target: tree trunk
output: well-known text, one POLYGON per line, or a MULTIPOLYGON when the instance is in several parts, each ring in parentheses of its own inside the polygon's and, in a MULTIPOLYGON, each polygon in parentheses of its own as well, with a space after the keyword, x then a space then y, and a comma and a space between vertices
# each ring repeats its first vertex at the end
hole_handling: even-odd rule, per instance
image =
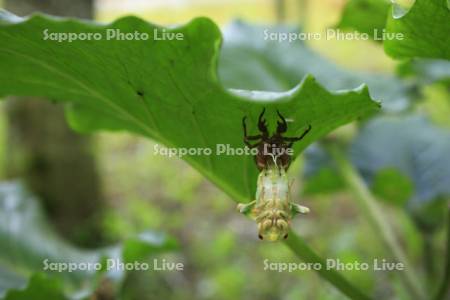
MULTIPOLYGON (((41 198, 44 208, 57 229, 61 233, 68 239, 82 246, 97 246, 101 240, 100 221, 99 216, 103 205, 98 175, 91 147, 92 142, 90 137, 77 135, 67 126, 62 106, 41 99, 31 98, 15 98, 7 100, 6 111, 8 122, 8 140, 6 152, 6 175, 11 178, 21 177, 32 191, 41 198)), ((92 18, 93 6, 92 0, 5 0, 6 9, 18 15, 27 15, 37 11, 54 15, 87 18, 92 18)))

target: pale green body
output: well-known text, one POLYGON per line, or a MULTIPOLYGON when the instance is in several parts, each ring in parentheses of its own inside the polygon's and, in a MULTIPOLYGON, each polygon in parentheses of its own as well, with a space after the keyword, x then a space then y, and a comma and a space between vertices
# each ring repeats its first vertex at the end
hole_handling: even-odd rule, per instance
POLYGON ((298 213, 307 213, 310 209, 291 202, 290 195, 290 186, 288 178, 284 169, 273 165, 266 169, 262 170, 258 177, 257 183, 256 200, 246 204, 238 204, 238 210, 242 213, 249 215, 257 221, 259 232, 259 237, 264 240, 275 241, 287 238, 290 226, 290 222, 293 216, 298 213))

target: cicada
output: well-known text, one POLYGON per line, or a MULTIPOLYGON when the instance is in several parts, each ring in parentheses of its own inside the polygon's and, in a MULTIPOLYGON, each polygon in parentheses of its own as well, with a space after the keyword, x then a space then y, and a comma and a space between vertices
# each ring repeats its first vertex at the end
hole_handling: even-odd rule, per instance
POLYGON ((287 124, 285 118, 277 111, 281 121, 277 121, 278 124, 276 132, 270 137, 264 118, 264 109, 259 117, 258 127, 260 131, 260 135, 248 136, 244 117, 243 121, 244 135, 244 142, 251 148, 258 148, 258 153, 255 159, 257 166, 260 171, 257 181, 256 198, 248 204, 238 204, 238 210, 243 213, 255 219, 258 225, 258 237, 263 240, 276 241, 287 238, 292 218, 299 213, 305 213, 309 212, 309 208, 296 204, 291 201, 291 185, 286 172, 290 162, 290 158, 289 151, 284 151, 290 149, 293 143, 302 139, 311 129, 310 124, 300 137, 283 137, 283 133, 287 132, 287 124), (259 141, 255 144, 251 144, 250 141, 259 141))

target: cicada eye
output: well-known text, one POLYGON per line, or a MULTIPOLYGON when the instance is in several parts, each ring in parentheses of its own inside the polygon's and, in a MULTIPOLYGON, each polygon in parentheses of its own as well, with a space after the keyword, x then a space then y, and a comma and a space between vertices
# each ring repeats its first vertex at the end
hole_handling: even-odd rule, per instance
POLYGON ((288 238, 288 234, 285 234, 283 238, 286 239, 288 238))
POLYGON ((258 238, 261 240, 263 240, 263 236, 260 234, 259 233, 258 238))

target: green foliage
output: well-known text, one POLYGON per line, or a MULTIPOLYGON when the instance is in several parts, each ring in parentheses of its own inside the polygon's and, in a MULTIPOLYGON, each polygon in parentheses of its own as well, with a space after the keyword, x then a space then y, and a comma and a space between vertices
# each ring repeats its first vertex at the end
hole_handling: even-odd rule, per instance
POLYGON ((388 10, 390 6, 390 2, 385 0, 349 0, 344 9, 340 20, 337 27, 343 29, 353 29, 359 31, 359 32, 368 34, 372 38, 374 38, 374 31, 376 30, 379 36, 385 27, 388 10))
POLYGON ((432 201, 425 203, 419 207, 413 207, 412 212, 411 212, 417 225, 422 232, 430 233, 434 233, 444 225, 446 221, 446 213, 448 210, 449 200, 448 196, 434 198, 432 201))
POLYGON ((55 300, 68 300, 69 298, 65 296, 62 292, 62 285, 60 281, 56 279, 52 279, 45 275, 41 273, 37 273, 30 278, 28 285, 25 289, 15 290, 10 290, 5 297, 4 300, 46 300, 50 299, 55 300))
MULTIPOLYGON (((424 43, 423 36, 431 36, 432 39, 439 39, 444 36, 443 45, 449 41, 444 39, 446 38, 450 29, 447 21, 450 15, 442 7, 432 9, 433 3, 427 4, 420 3, 420 8, 415 8, 414 16, 407 17, 407 20, 401 21, 397 20, 400 14, 405 12, 406 8, 401 7, 399 3, 394 3, 393 8, 388 1, 382 0, 350 0, 346 5, 337 27, 343 29, 351 29, 368 34, 373 38, 373 34, 376 30, 379 37, 385 28, 388 14, 391 16, 388 31, 399 32, 411 38, 409 44, 424 43), (433 9, 440 11, 439 15, 447 15, 443 18, 439 16, 435 21, 433 9), (418 13, 423 5, 428 5, 426 13, 418 13), (433 24, 437 28, 436 33, 430 31, 429 24, 433 24), (405 23, 410 22, 408 26, 408 31, 403 31, 407 26, 401 22, 405 23), (421 27, 420 32, 413 28, 421 27), (397 21, 400 25, 391 25, 397 21)), ((416 57, 433 57, 435 56, 423 55, 416 51, 409 54, 408 58, 414 58, 414 59, 403 62, 398 66, 398 75, 405 77, 417 76, 419 80, 418 84, 425 84, 433 82, 447 80, 450 78, 450 64, 448 60, 427 58, 421 59, 416 57)), ((387 41, 385 48, 388 53, 397 51, 402 48, 408 47, 406 41, 398 41, 387 41), (406 46, 401 46, 403 42, 406 46)), ((422 46, 427 49, 435 47, 433 45, 424 45, 422 46)), ((437 4, 440 1, 433 1, 437 4)), ((441 58, 446 58, 444 54, 441 58)))
POLYGON ((342 179, 336 170, 335 165, 328 153, 318 144, 314 144, 305 151, 305 164, 303 174, 305 179, 303 191, 305 195, 323 194, 327 194, 335 192, 343 188, 345 185, 342 179))
POLYGON ((396 111, 404 109, 409 106, 409 85, 390 75, 365 72, 358 72, 345 69, 335 64, 311 49, 303 42, 299 40, 291 42, 280 42, 267 38, 268 33, 280 33, 299 32, 298 28, 283 26, 257 26, 241 21, 235 21, 225 28, 224 35, 224 45, 220 60, 219 71, 220 79, 226 87, 242 89, 283 91, 295 87, 300 80, 309 74, 313 75, 320 84, 331 90, 337 90, 355 88, 366 83, 373 98, 382 102, 383 109, 396 111))
POLYGON ((448 45, 450 44, 450 9, 447 0, 416 0, 411 9, 404 15, 400 17, 390 13, 386 27, 387 33, 401 33, 405 36, 403 40, 394 39, 384 41, 385 52, 396 59, 417 57, 426 58, 445 59, 450 60, 450 49, 448 45))
MULTIPOLYGON (((216 67, 221 36, 217 26, 207 19, 199 18, 184 26, 170 31, 184 34, 184 41, 108 41, 58 43, 42 40, 42 33, 46 28, 51 32, 89 32, 104 33, 107 28, 119 29, 123 32, 134 30, 148 33, 151 40, 155 31, 163 29, 132 17, 124 18, 106 26, 65 19, 53 19, 38 15, 16 24, 17 18, 3 15, 0 36, 5 45, 0 51, 0 80, 5 84, 0 87, 0 95, 34 95, 70 101, 69 118, 72 125, 79 130, 89 131, 99 129, 124 130, 143 135, 170 147, 189 148, 207 147, 214 150, 217 144, 227 144, 235 148, 242 147, 242 116, 248 116, 251 132, 256 131, 255 122, 262 108, 266 106, 269 122, 277 108, 292 121, 288 135, 298 134, 309 123, 314 129, 302 143, 298 143, 294 149, 297 155, 310 143, 339 126, 377 111, 379 105, 370 99, 367 88, 363 87, 352 90, 330 93, 308 75, 293 89, 284 93, 224 90, 216 78, 216 67)), ((186 156, 186 160, 235 199, 247 201, 253 197, 257 172, 251 156, 220 156, 214 155, 186 156)), ((335 272, 320 272, 324 277, 348 295, 357 299, 366 299, 363 295, 335 272)), ((313 257, 302 254, 307 247, 304 243, 301 249, 293 248, 297 255, 307 260, 313 257)))
MULTIPOLYGON (((0 37, 5 46, 0 49, 0 95, 38 95, 68 102, 68 117, 73 127, 86 132, 102 129, 127 131, 150 138, 169 147, 188 148, 206 147, 215 150, 218 143, 236 148, 243 147, 241 121, 247 114, 251 132, 257 132, 256 119, 263 107, 267 107, 268 120, 273 129, 274 113, 277 108, 291 120, 288 135, 297 135, 308 123, 314 127, 311 135, 295 147, 296 156, 310 144, 340 125, 376 113, 378 105, 370 100, 367 88, 356 88, 366 82, 373 97, 382 100, 390 109, 406 108, 408 86, 395 77, 351 72, 340 68, 316 54, 303 43, 280 44, 273 41, 264 41, 263 28, 235 22, 226 32, 223 52, 218 52, 222 37, 216 25, 207 19, 199 18, 184 26, 167 31, 184 33, 184 41, 153 41, 154 30, 161 32, 162 28, 131 17, 106 25, 38 16, 25 20, 0 12, 0 37), (99 41, 63 43, 42 40, 42 31, 47 28, 52 32, 91 32, 104 33, 109 27, 126 32, 136 30, 150 34, 150 41, 99 41), (336 92, 326 91, 349 88, 356 89, 336 92), (219 80, 230 90, 224 89, 219 80)), ((409 199, 412 206, 419 204, 427 212, 424 220, 440 220, 435 212, 442 212, 441 197, 447 195, 448 182, 435 180, 450 176, 439 172, 450 169, 443 158, 449 146, 443 141, 432 151, 425 146, 436 140, 448 140, 448 135, 412 121, 398 126, 381 125, 370 132, 376 118, 365 126, 351 150, 354 155, 360 139, 363 145, 370 145, 363 155, 375 155, 356 163, 376 194, 399 205, 409 199), (413 157, 419 163, 413 167, 407 157, 413 157), (394 147, 393 153, 386 153, 386 145, 394 147), (376 165, 366 166, 367 161, 377 161, 376 165), (405 155, 409 146, 414 151, 405 155), (414 144, 418 132, 418 146, 414 144), (381 135, 391 137, 384 141, 381 135), (404 133, 399 140, 398 132, 404 133)), ((251 156, 219 156, 214 154, 182 157, 237 201, 249 201, 253 197, 257 172, 251 156)), ((351 1, 343 16, 342 27, 353 27, 363 32, 384 27, 385 12, 373 1, 351 1)), ((119 251, 123 261, 132 261, 159 250, 173 247, 173 242, 154 234, 145 234, 127 241, 119 251)), ((241 265, 237 263, 225 268, 217 267, 209 273, 221 287, 221 294, 236 298, 247 284, 244 275, 235 276, 241 265)), ((412 52, 408 44, 416 41, 406 39, 404 45, 385 44, 388 52, 395 48, 394 56, 448 58, 446 50, 427 49, 433 46, 424 38, 412 52)), ((320 170, 315 180, 306 183, 306 193, 333 191, 342 186, 341 178, 330 168, 320 170)), ((433 77, 440 80, 449 74, 440 62, 432 60, 420 65, 404 65, 402 74, 422 74, 421 78, 433 77)), ((337 272, 324 270, 320 274, 352 299, 368 299, 337 272)), ((323 262, 300 237, 292 234, 286 244, 305 262, 323 262)), ((415 9, 400 19, 388 22, 388 30, 411 30, 412 21, 422 24, 430 16, 415 9)), ((211 240, 211 249, 218 255, 209 257, 211 262, 219 261, 236 243, 230 235, 223 234, 211 240)), ((178 182, 168 179, 174 197, 190 202, 198 200, 183 196, 192 192, 177 189, 178 182)), ((90 252, 94 261, 102 260, 111 253, 101 251, 90 252)), ((44 287, 49 282, 35 274, 28 287, 33 290, 34 280, 44 287)), ((348 251, 341 255, 345 262, 359 258, 356 252, 348 251)), ((34 268, 20 262, 28 270, 26 276, 19 276, 16 286, 23 285, 22 279, 32 273, 34 268)), ((143 214, 138 216, 143 223, 159 222, 143 214)), ((418 0, 425 13, 434 5, 418 0)), ((423 30, 421 26, 411 39, 422 39, 423 30)), ((448 30, 444 22, 441 31, 435 29, 436 38, 448 30)), ((293 30, 280 27, 264 27, 274 31, 293 30)), ((0 276, 15 277, 0 268, 0 276)), ((364 277, 364 287, 371 286, 371 280, 364 277)), ((175 216, 168 226, 176 226, 175 216)), ((350 278, 359 278, 356 272, 350 274, 350 278)), ((90 277, 80 274, 81 281, 90 277)), ((71 254, 59 253, 65 259, 71 254)), ((198 253, 205 253, 204 245, 198 253)), ((443 21, 437 16, 436 24, 443 21)), ((26 243, 17 248, 28 247, 26 243)))
POLYGON ((378 171, 373 179, 372 185, 372 189, 375 195, 379 196, 382 199, 391 204, 397 205, 402 207, 406 204, 408 200, 412 197, 414 191, 414 187, 410 179, 406 176, 400 173, 397 169, 393 168, 386 168, 378 171))
MULTIPOLYGON (((339 177, 335 170, 330 167, 325 167, 319 169, 316 173, 310 176, 305 174, 307 179, 304 185, 303 193, 306 195, 323 194, 327 194, 335 192, 343 188, 344 184, 341 177, 339 177)), ((308 164, 308 168, 312 166, 308 164)))
MULTIPOLYGON (((429 202, 433 202, 450 195, 450 162, 448 154, 450 150, 450 136, 448 132, 433 125, 423 117, 414 115, 406 117, 387 116, 377 117, 367 122, 352 142, 349 155, 352 162, 375 193, 386 201, 397 205, 408 202, 408 206, 412 212, 429 202)), ((314 193, 327 191, 332 192, 343 187, 329 156, 321 147, 313 147, 306 152, 306 158, 305 175, 308 180, 306 187, 313 186, 306 190, 314 193), (324 190, 319 190, 324 186, 324 190), (325 178, 324 173, 328 174, 325 178), (314 188, 317 184, 318 188, 314 188)))
POLYGON ((125 263, 138 261, 146 257, 150 254, 154 254, 163 251, 172 250, 177 248, 177 243, 175 240, 164 235, 151 232, 143 232, 136 237, 130 238, 126 240, 121 248, 122 252, 122 259, 125 263))
POLYGON ((0 299, 3 297, 7 290, 14 288, 20 288, 26 285, 26 278, 22 275, 12 270, 14 268, 10 267, 7 267, 2 264, 0 264, 0 299))
POLYGON ((336 276, 337 271, 331 269, 327 269, 325 261, 314 253, 310 249, 304 241, 294 236, 287 240, 286 239, 286 244, 292 249, 296 251, 301 251, 306 258, 305 260, 322 266, 318 272, 325 278, 326 278, 336 286, 339 286, 342 291, 351 299, 370 299, 364 294, 360 291, 356 289, 347 281, 342 278, 343 277, 336 276))
MULTIPOLYGON (((0 114, 0 144, 3 145, 6 143, 6 122, 4 114, 0 114)), ((0 150, 0 177, 1 179, 4 175, 3 173, 5 169, 6 157, 6 147, 1 147, 0 150)), ((0 104, 0 110, 4 109, 3 108, 3 106, 1 102, 0 104)))
POLYGON ((30 276, 42 272, 47 258, 49 262, 86 264, 103 263, 106 258, 116 259, 126 262, 140 260, 151 254, 174 249, 175 245, 173 240, 161 234, 146 232, 136 237, 127 239, 123 245, 117 245, 96 250, 83 250, 69 244, 57 235, 51 228, 36 200, 20 183, 0 183, 0 270, 4 268, 11 271, 0 273, 8 275, 7 285, 2 287, 1 294, 12 288, 18 288, 23 286, 27 278, 31 276, 27 289, 23 292, 24 298, 28 293, 43 292, 34 294, 37 297, 43 297, 47 299, 58 299, 48 296, 48 293, 63 293, 83 292, 88 294, 93 292, 100 277, 111 277, 115 284, 120 284, 124 277, 124 273, 111 270, 104 274, 97 274, 91 271, 77 270, 73 272, 60 272, 49 270, 49 274, 57 278, 48 278, 41 275, 30 276), (62 281, 64 289, 53 287, 54 280, 62 281))
POLYGON ((335 163, 329 153, 324 148, 322 143, 315 143, 305 151, 305 164, 302 175, 305 180, 305 187, 304 191, 307 195, 326 194, 337 192, 345 188, 345 184, 342 178, 338 172, 335 163))
MULTIPOLYGON (((386 168, 394 168, 414 182, 414 192, 409 201, 410 207, 418 207, 437 198, 450 195, 450 158, 448 154, 450 150, 450 134, 432 125, 424 118, 417 116, 407 117, 382 117, 372 120, 363 128, 358 136, 354 141, 350 152, 351 160, 366 179, 371 183, 376 173, 386 168)), ((388 175, 386 184, 392 184, 388 175)), ((399 183, 399 178, 396 178, 396 183, 399 183)), ((401 199, 407 195, 400 195, 401 199)))
POLYGON ((448 117, 450 114, 450 99, 447 85, 438 83, 436 84, 430 85, 423 88, 422 91, 423 98, 419 109, 424 109, 428 114, 431 121, 438 126, 442 127, 444 129, 450 129, 450 118, 448 117))
MULTIPOLYGON (((157 27, 133 17, 121 19, 108 26, 102 26, 61 19, 57 20, 37 15, 25 21, 1 26, 0 34, 5 46, 0 51, 0 78, 4 84, 0 88, 0 95, 17 94, 21 95, 30 94, 71 101, 70 122, 78 129, 90 130, 103 128, 129 131, 147 136, 170 147, 189 148, 207 147, 215 150, 217 144, 227 144, 235 148, 243 147, 241 120, 243 116, 248 115, 252 133, 256 130, 255 122, 263 107, 268 107, 268 118, 277 109, 294 121, 287 135, 295 135, 302 131, 308 123, 314 128, 304 141, 296 145, 295 150, 297 154, 310 143, 337 127, 377 110, 378 105, 371 101, 366 88, 330 94, 310 77, 305 77, 301 84, 289 92, 281 93, 233 91, 225 91, 218 82, 215 69, 221 37, 219 30, 211 21, 201 18, 172 31, 183 33, 185 37, 183 41, 119 41, 102 40, 93 42, 74 41, 70 43, 41 42, 42 32, 47 28, 52 32, 103 32, 108 28, 114 28, 126 32, 131 29, 148 33, 151 39, 157 27)), ((247 200, 253 197, 257 172, 251 156, 213 155, 184 156, 187 161, 237 200, 247 200)))

